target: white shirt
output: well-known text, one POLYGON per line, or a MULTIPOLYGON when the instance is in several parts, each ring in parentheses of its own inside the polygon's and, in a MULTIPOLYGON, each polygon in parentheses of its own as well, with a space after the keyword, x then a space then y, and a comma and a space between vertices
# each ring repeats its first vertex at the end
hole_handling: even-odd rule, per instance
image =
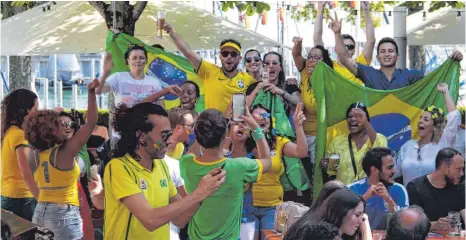
POLYGON ((113 74, 109 76, 106 82, 110 87, 110 91, 114 92, 115 96, 115 107, 124 102, 128 107, 131 107, 138 103, 147 97, 158 92, 162 90, 161 80, 153 76, 145 75, 143 80, 136 80, 131 76, 129 72, 119 72, 113 74))
MULTIPOLYGON (((179 161, 166 155, 165 154, 164 160, 167 165, 169 170, 170 176, 176 188, 180 187, 185 185, 180 173, 179 161)), ((170 223, 170 240, 179 240, 179 229, 172 223, 170 223)))
POLYGON ((459 151, 464 157, 465 153, 465 129, 461 128, 458 131, 456 138, 456 144, 455 149, 459 151))
POLYGON ((403 183, 406 187, 408 183, 416 178, 432 173, 435 169, 435 160, 438 153, 441 149, 448 147, 455 147, 456 136, 461 120, 461 116, 458 110, 456 110, 447 114, 447 124, 444 129, 439 143, 431 142, 419 148, 417 140, 410 140, 401 147, 396 159, 396 171, 395 178, 403 175, 403 183))

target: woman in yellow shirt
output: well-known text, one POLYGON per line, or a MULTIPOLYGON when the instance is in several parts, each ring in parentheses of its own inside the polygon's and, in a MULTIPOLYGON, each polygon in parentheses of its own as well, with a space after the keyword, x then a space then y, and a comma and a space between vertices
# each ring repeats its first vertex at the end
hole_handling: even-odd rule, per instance
POLYGON ((33 216, 33 223, 45 228, 50 229, 54 234, 55 239, 64 239, 68 240, 81 239, 83 235, 82 225, 83 225, 79 210, 79 200, 77 184, 80 174, 80 170, 78 165, 74 160, 91 135, 98 118, 98 113, 95 90, 99 85, 99 81, 95 80, 88 85, 88 120, 70 139, 68 137, 71 131, 69 123, 61 122, 59 113, 54 111, 46 110, 39 111, 31 115, 25 122, 25 135, 27 140, 35 150, 30 153, 29 158, 29 165, 34 175, 34 178, 40 190, 38 199, 38 203, 33 216))
POLYGON ((273 136, 272 131, 271 116, 269 111, 264 107, 260 105, 256 105, 252 110, 252 115, 255 120, 263 130, 271 151, 272 166, 268 172, 263 174, 262 178, 256 183, 254 183, 252 188, 256 233, 260 233, 262 230, 273 229, 275 220, 275 206, 283 202, 283 197, 284 191, 280 181, 280 177, 284 172, 284 165, 282 159, 283 156, 294 158, 303 158, 307 156, 307 145, 302 123, 306 120, 302 110, 302 102, 297 105, 293 119, 296 131, 296 143, 291 142, 288 138, 279 136, 273 136))
POLYGON ((1 107, 1 160, 1 174, 2 178, 1 197, 1 207, 27 220, 31 221, 37 203, 34 197, 38 197, 39 191, 33 180, 33 177, 27 163, 27 157, 30 150, 24 137, 24 133, 22 125, 26 117, 34 112, 38 110, 38 97, 34 92, 24 89, 19 89, 10 93, 2 100, 1 107), (28 179, 31 181, 24 181, 28 179), (26 183, 33 183, 31 185, 26 183))

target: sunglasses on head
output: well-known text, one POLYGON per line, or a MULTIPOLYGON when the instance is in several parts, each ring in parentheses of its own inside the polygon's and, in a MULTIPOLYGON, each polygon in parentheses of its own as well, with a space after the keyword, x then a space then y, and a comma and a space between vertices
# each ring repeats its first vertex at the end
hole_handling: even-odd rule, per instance
POLYGON ((221 51, 221 55, 224 57, 228 57, 228 55, 229 55, 234 58, 238 57, 239 55, 239 53, 235 51, 221 51))
POLYGON ((265 66, 270 66, 271 65, 275 66, 281 64, 277 61, 270 61, 272 62, 267 61, 265 62, 264 63, 265 66))
POLYGON ((64 122, 62 120, 61 125, 62 127, 73 128, 77 127, 76 126, 76 122, 72 121, 64 122))
POLYGON ((348 51, 349 50, 354 50, 355 49, 355 45, 350 45, 352 44, 349 45, 345 45, 348 51))
POLYGON ((245 59, 246 63, 251 63, 252 61, 256 62, 256 63, 261 61, 262 60, 258 57, 256 57, 250 58, 252 57, 248 57, 245 59))

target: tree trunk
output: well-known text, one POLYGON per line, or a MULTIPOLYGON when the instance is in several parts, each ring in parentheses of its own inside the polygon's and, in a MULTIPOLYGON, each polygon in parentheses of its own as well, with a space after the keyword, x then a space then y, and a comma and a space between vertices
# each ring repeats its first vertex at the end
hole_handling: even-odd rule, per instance
MULTIPOLYGON (((138 1, 135 5, 131 5, 128 1, 114 1, 115 6, 113 7, 112 3, 109 4, 102 1, 88 1, 100 14, 104 19, 108 28, 112 30, 115 33, 124 33, 129 35, 134 36, 135 29, 135 25, 137 21, 141 15, 147 4, 147 1, 138 1)), ((113 115, 112 111, 115 105, 114 102, 114 95, 111 91, 108 95, 109 121, 109 125, 108 128, 111 135, 112 129, 112 124, 113 115)))
MULTIPOLYGON (((425 54, 426 55, 425 47, 421 45, 410 45, 408 50, 409 56, 409 68, 412 69, 424 70, 426 62, 425 54)), ((421 11, 424 9, 424 4, 411 4, 408 8, 408 15, 421 11)))
MULTIPOLYGON (((31 73, 32 72, 31 57, 29 56, 9 56, 9 60, 10 64, 9 69, 9 92, 21 88, 31 89, 31 80, 32 82, 31 73)), ((12 1, 2 1, 1 3, 3 19, 10 17, 25 11, 30 8, 42 3, 33 1, 28 3, 21 6, 12 6, 12 1)))

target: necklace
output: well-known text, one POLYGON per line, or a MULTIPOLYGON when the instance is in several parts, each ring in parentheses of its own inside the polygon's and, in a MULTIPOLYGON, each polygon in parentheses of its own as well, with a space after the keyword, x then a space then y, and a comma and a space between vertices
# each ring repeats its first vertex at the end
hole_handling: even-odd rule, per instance
POLYGON ((140 93, 141 91, 141 89, 143 85, 146 78, 143 74, 143 79, 141 80, 136 80, 131 73, 130 71, 130 75, 134 84, 137 85, 137 93, 140 93), (139 84, 136 82, 140 81, 140 83, 139 84))

